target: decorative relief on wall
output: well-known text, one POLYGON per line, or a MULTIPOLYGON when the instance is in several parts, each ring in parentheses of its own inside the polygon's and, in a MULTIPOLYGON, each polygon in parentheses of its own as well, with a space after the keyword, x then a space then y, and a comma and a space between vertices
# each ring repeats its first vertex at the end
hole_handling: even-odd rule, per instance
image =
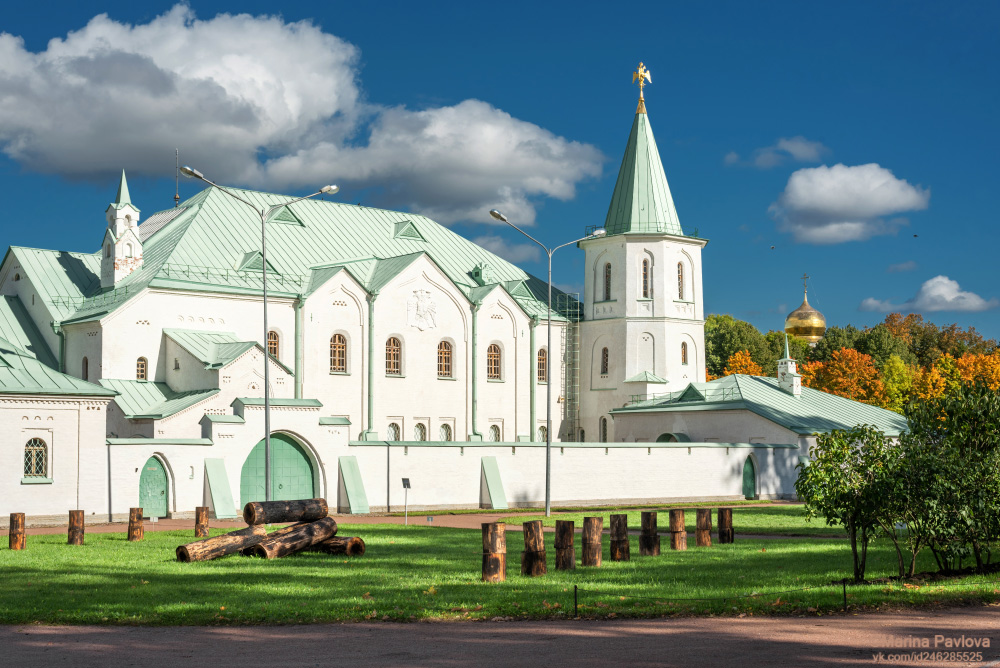
POLYGON ((690 303, 675 303, 676 312, 681 315, 694 316, 694 305, 690 303))
POLYGON ((150 325, 150 321, 148 320, 139 320, 135 322, 138 325, 146 325, 146 326, 150 325))
POLYGON ((346 301, 344 300, 334 300, 332 303, 333 306, 337 306, 346 307, 347 305, 346 301))
POLYGON ((413 291, 412 296, 407 301, 407 323, 410 327, 414 327, 421 331, 428 329, 436 328, 436 304, 428 290, 419 289, 413 291))
POLYGON ((639 302, 638 306, 638 310, 640 314, 650 314, 652 311, 651 302, 639 302))
POLYGON ((504 319, 502 314, 495 313, 491 315, 491 319, 498 320, 502 320, 504 319))

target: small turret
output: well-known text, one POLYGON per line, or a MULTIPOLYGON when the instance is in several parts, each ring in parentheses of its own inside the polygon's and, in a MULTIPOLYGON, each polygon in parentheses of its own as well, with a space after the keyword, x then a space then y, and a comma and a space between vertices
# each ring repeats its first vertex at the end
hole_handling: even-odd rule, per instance
POLYGON ((123 169, 115 201, 110 204, 106 210, 107 227, 102 248, 101 286, 105 288, 111 287, 142 266, 143 262, 141 241, 138 232, 138 225, 140 210, 131 203, 126 176, 123 169))
POLYGON ((780 389, 794 396, 801 396, 801 375, 797 373, 797 368, 796 361, 790 357, 788 342, 788 337, 786 332, 785 337, 785 347, 784 358, 778 360, 777 371, 778 382, 780 389))

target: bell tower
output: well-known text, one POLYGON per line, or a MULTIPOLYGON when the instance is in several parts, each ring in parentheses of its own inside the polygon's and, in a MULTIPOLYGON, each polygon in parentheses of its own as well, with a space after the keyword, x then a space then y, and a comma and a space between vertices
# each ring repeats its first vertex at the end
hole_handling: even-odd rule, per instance
POLYGON ((138 225, 140 210, 131 203, 126 176, 123 169, 116 198, 106 209, 107 226, 101 252, 101 288, 113 287, 143 264, 142 245, 138 232, 138 225))

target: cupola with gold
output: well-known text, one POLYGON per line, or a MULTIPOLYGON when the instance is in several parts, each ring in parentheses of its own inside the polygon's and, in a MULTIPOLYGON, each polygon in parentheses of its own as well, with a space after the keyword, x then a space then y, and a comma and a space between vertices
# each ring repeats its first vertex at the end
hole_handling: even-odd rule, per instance
POLYGON ((804 339, 809 342, 809 346, 815 346, 824 336, 826 329, 826 321, 824 315, 809 304, 807 296, 808 291, 806 282, 809 276, 804 275, 804 299, 802 305, 790 313, 785 319, 785 333, 804 339))

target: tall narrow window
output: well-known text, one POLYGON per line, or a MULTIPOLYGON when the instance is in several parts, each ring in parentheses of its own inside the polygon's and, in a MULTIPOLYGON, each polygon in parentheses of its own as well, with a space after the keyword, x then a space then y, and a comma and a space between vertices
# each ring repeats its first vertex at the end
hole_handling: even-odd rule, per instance
POLYGON ((579 436, 579 442, 583 443, 586 442, 586 434, 584 429, 580 429, 579 436))
POLYGON ((685 296, 684 279, 684 274, 683 263, 678 262, 677 269, 678 293, 678 299, 683 300, 685 296))
POLYGON ((18 273, 16 273, 13 280, 16 282, 21 280, 20 274, 18 273))
POLYGON ((542 383, 548 382, 547 353, 547 349, 542 348, 537 352, 537 382, 542 383))
POLYGON ((642 298, 649 298, 650 294, 650 282, 649 259, 643 259, 641 271, 642 277, 642 298))
POLYGON ((487 378, 490 380, 501 380, 502 359, 500 347, 496 344, 492 344, 488 347, 487 354, 487 378))
POLYGON ((607 347, 603 347, 601 352, 600 373, 603 377, 609 374, 609 350, 607 347))
POLYGON ((448 424, 442 424, 439 429, 439 440, 449 442, 453 440, 452 431, 452 427, 448 424))
POLYGON ((452 378, 452 344, 446 341, 439 342, 437 353, 437 375, 441 378, 452 378))
POLYGON ((610 262, 604 265, 604 295, 603 299, 607 301, 611 299, 611 273, 612 271, 610 262))
POLYGON ((83 357, 82 361, 81 370, 81 378, 86 381, 88 380, 89 372, 89 361, 87 357, 83 357))
POLYGON ((426 426, 422 423, 417 422, 414 428, 414 441, 426 441, 427 437, 426 426))
POLYGON ((111 254, 111 245, 106 243, 105 248, 105 258, 110 258, 111 254))
POLYGON ((390 337, 386 343, 386 375, 401 375, 401 344, 398 338, 390 337))
POLYGON ((608 423, 606 418, 602 417, 599 424, 599 434, 600 442, 608 442, 608 423))
POLYGON ((501 434, 500 427, 494 424, 490 426, 489 433, 489 442, 501 442, 501 434))
POLYGON ((46 477, 47 470, 47 446, 45 442, 38 438, 32 438, 26 443, 24 451, 24 466, 23 473, 24 477, 38 477, 42 478, 46 477))
POLYGON ((537 440, 541 442, 547 442, 547 430, 545 426, 540 426, 538 429, 538 433, 537 440))
POLYGON ((681 342, 681 365, 688 365, 688 348, 686 342, 681 342))
POLYGON ((392 441, 398 441, 400 438, 400 428, 399 424, 395 423, 389 423, 387 430, 387 440, 392 441))
POLYGON ((336 334, 331 338, 330 345, 330 373, 345 373, 347 370, 347 344, 346 337, 341 334, 336 334))
POLYGON ((136 366, 136 379, 142 381, 147 380, 148 370, 148 363, 146 357, 141 357, 137 359, 136 366))
POLYGON ((279 336, 277 332, 273 331, 269 331, 267 335, 267 352, 276 359, 279 359, 279 336))

